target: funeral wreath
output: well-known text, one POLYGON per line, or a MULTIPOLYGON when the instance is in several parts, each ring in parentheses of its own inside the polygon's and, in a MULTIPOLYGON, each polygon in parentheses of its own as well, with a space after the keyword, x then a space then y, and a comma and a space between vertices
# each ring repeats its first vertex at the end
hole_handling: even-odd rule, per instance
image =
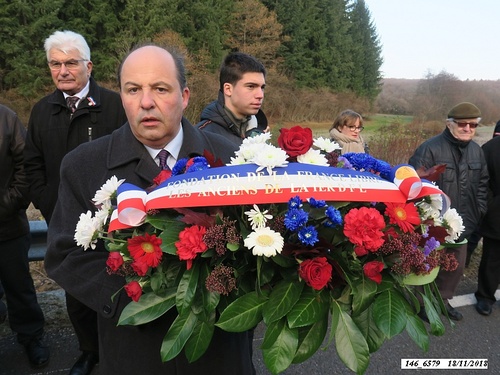
POLYGON ((394 167, 367 154, 340 154, 338 145, 324 138, 313 139, 311 129, 297 127, 280 130, 277 147, 270 144, 270 133, 246 139, 228 166, 211 165, 208 156, 179 160, 171 172, 162 172, 148 191, 142 191, 116 176, 109 179, 95 195, 96 212, 82 213, 75 232, 75 242, 85 250, 93 249, 102 240, 109 252, 107 267, 109 273, 124 276, 124 289, 131 300, 120 316, 120 325, 142 325, 156 319, 173 308, 178 315, 166 334, 160 349, 163 362, 170 360, 183 351, 190 361, 196 361, 206 350, 215 327, 231 332, 242 332, 263 324, 265 328, 261 349, 266 366, 275 375, 293 364, 305 361, 320 349, 334 342, 339 357, 349 369, 361 375, 367 368, 371 353, 377 351, 385 341, 405 331, 422 350, 428 350, 429 334, 440 335, 445 331, 440 315, 447 312, 431 277, 416 288, 407 278, 434 275, 439 269, 452 270, 457 267, 456 259, 442 249, 453 246, 463 230, 462 220, 438 187, 420 178, 409 165, 394 167), (417 314, 424 308, 431 324, 427 327, 417 314))

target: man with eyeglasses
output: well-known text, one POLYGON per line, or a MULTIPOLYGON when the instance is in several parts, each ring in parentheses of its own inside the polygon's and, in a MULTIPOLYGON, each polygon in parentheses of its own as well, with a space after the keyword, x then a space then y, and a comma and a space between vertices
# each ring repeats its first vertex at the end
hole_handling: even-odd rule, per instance
MULTIPOLYGON (((462 218, 465 229, 460 238, 455 242, 461 242, 468 239, 477 227, 485 213, 487 208, 488 172, 483 151, 479 145, 472 140, 481 119, 481 111, 474 104, 467 102, 462 102, 453 107, 449 112, 444 131, 440 134, 426 141, 417 148, 409 163, 417 169, 422 168, 426 170, 434 166, 444 164, 446 165, 445 171, 439 177, 436 182, 440 189, 448 195, 451 201, 451 207, 455 208, 462 218)), ((448 300, 452 298, 459 283, 465 266, 467 250, 467 244, 463 242, 460 246, 445 249, 455 255, 459 265, 455 272, 440 271, 436 280, 437 285, 447 308, 448 316, 454 320, 461 320, 463 317, 461 313, 450 305, 448 300)))
MULTIPOLYGON (((64 156, 79 145, 109 134, 126 123, 126 116, 118 93, 99 86, 91 76, 93 65, 90 54, 90 49, 83 36, 71 31, 56 31, 46 39, 44 44, 48 65, 56 90, 36 103, 32 109, 29 121, 25 150, 25 168, 30 187, 30 198, 34 205, 38 208, 49 225, 58 195, 60 165, 64 156)), ((71 375, 89 374, 98 360, 97 316, 95 312, 66 293, 66 301, 68 313, 76 334, 82 354, 70 371, 71 375)))

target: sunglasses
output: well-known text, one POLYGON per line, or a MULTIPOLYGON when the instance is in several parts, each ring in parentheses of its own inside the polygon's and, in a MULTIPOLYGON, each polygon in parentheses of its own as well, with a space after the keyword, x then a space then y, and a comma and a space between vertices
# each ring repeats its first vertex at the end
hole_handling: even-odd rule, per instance
POLYGON ((460 122, 453 120, 453 122, 457 124, 459 128, 464 128, 468 125, 469 125, 471 129, 475 129, 479 125, 478 123, 466 122, 460 122))

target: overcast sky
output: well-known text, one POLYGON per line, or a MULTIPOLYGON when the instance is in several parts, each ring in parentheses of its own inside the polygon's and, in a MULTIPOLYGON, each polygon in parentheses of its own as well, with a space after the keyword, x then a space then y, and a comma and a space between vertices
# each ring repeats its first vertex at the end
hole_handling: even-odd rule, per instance
POLYGON ((365 0, 381 42, 384 62, 381 68, 384 78, 396 78, 421 79, 429 72, 437 74, 444 70, 462 80, 471 79, 500 80, 500 0, 365 0))

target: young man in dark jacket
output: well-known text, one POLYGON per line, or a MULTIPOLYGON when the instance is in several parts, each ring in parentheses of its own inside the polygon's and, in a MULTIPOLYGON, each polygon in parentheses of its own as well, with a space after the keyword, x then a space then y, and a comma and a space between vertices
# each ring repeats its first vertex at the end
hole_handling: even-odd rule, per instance
MULTIPOLYGON (((60 164, 64 156, 79 145, 111 133, 127 121, 120 98, 117 93, 98 86, 91 76, 93 65, 90 59, 90 50, 84 38, 79 34, 69 31, 57 31, 45 40, 45 48, 48 64, 56 90, 36 103, 32 110, 28 125, 28 133, 25 152, 26 173, 30 184, 30 197, 34 205, 38 208, 49 225, 58 196, 60 164)), ((89 374, 98 360, 97 320, 95 312, 66 293, 66 302, 69 316, 79 341, 80 349, 83 353, 70 371, 70 375, 89 374)))
MULTIPOLYGON (((27 197, 28 186, 24 170, 24 160, 23 153, 25 142, 26 130, 14 112, 5 106, 0 105, 0 280, 6 297, 10 327, 17 335, 18 342, 24 345, 30 364, 36 368, 44 367, 49 361, 49 349, 43 342, 44 326, 45 322, 43 313, 38 303, 35 289, 29 268, 28 255, 30 244, 30 234, 26 211, 29 204, 27 197)), ((4 303, 0 300, 0 310, 5 309, 4 303)))
POLYGON ((264 97, 266 71, 262 63, 252 56, 241 52, 234 52, 225 57, 221 66, 219 79, 220 87, 217 100, 210 103, 201 113, 200 122, 196 125, 199 129, 223 135, 235 144, 240 145, 243 139, 249 136, 268 131, 268 124, 267 119, 261 108, 264 97))
MULTIPOLYGON (((440 164, 446 164, 446 169, 436 182, 440 189, 447 194, 451 202, 451 207, 455 208, 462 218, 465 229, 458 241, 468 239, 475 229, 486 211, 488 180, 488 172, 483 152, 480 146, 472 140, 480 120, 481 114, 480 110, 472 103, 464 102, 453 107, 449 112, 446 122, 446 127, 442 133, 426 141, 417 148, 409 163, 417 169, 421 167, 427 169, 440 164)), ((459 265, 455 271, 440 271, 436 280, 437 286, 446 305, 449 317, 454 320, 462 320, 462 314, 447 302, 453 297, 464 270, 467 250, 467 244, 463 244, 454 248, 448 248, 447 251, 455 254, 459 265)))

